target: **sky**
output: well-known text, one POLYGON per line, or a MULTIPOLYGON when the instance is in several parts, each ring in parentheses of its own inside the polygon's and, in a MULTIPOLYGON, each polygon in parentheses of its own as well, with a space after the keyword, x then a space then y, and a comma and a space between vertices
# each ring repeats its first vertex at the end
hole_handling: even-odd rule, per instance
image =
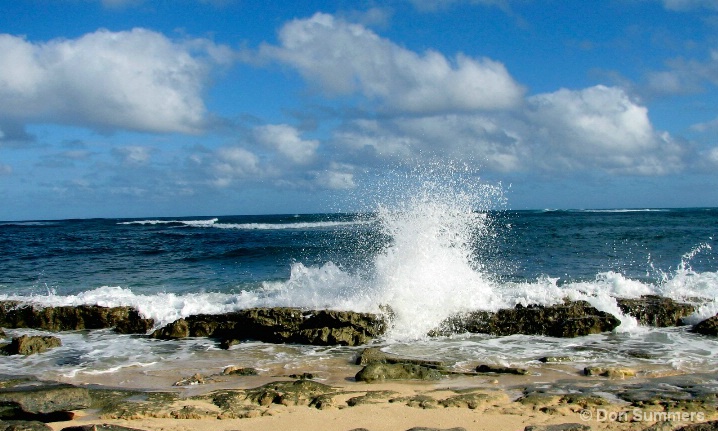
POLYGON ((398 177, 421 182, 422 172, 460 167, 465 181, 491 185, 502 189, 504 209, 718 207, 718 0, 394 0, 390 1, 142 0, 0 0, 0 220, 304 213, 372 210, 365 205, 398 177))

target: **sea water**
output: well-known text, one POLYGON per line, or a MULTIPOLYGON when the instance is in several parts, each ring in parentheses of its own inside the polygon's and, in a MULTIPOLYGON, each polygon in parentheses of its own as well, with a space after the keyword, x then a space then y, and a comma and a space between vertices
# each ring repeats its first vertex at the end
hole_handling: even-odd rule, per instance
MULTIPOLYGON (((390 330, 377 344, 387 351, 422 358, 443 360, 459 369, 471 369, 477 362, 532 367, 542 355, 571 356, 577 368, 593 364, 623 364, 679 371, 716 371, 718 340, 690 333, 687 327, 658 329, 642 326, 618 309, 615 298, 655 294, 698 304, 698 311, 687 320, 693 324, 718 312, 718 262, 717 258, 718 208, 509 211, 495 208, 503 198, 500 188, 468 182, 421 180, 388 199, 377 199, 363 212, 357 213, 0 222, 0 300, 22 300, 46 306, 90 304, 136 307, 143 316, 154 318, 158 327, 190 314, 223 313, 256 306, 287 306, 380 312, 390 307, 394 316, 390 330), (449 315, 469 310, 496 310, 521 304, 556 304, 566 299, 584 300, 622 320, 615 332, 569 339, 517 335, 509 337, 461 334, 433 339, 425 335, 449 315)), ((279 346, 247 341, 224 353, 209 339, 163 341, 99 330, 60 333, 63 346, 41 355, 0 358, 0 374, 24 374, 71 380, 82 376, 109 375, 128 368, 142 368, 148 375, 177 360, 213 368, 236 364, 255 367, 321 370, 328 362, 357 349, 339 347, 279 346)), ((20 329, 8 331, 10 335, 36 332, 20 329)))

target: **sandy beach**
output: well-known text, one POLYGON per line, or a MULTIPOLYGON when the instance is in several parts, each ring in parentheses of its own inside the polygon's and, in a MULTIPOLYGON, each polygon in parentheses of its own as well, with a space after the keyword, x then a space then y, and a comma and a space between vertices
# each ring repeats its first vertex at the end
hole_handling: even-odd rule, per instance
POLYGON ((149 381, 155 387, 142 390, 118 387, 138 385, 145 373, 140 369, 126 369, 111 376, 75 379, 74 385, 88 388, 94 401, 92 408, 75 411, 73 420, 48 423, 55 430, 87 424, 111 424, 148 431, 223 430, 300 431, 307 430, 346 431, 360 428, 372 431, 402 431, 417 427, 440 429, 462 428, 468 430, 522 430, 530 426, 543 426, 572 423, 598 430, 671 430, 716 419, 715 374, 685 374, 670 371, 614 369, 615 373, 609 377, 581 375, 572 364, 547 364, 532 368, 528 375, 490 373, 471 375, 450 375, 434 381, 385 381, 369 383, 355 381, 354 374, 363 367, 352 363, 348 356, 342 366, 337 366, 332 373, 307 374, 290 376, 281 368, 260 371, 257 375, 222 374, 220 367, 215 374, 187 375, 188 369, 169 370, 149 381), (173 382, 173 377, 181 375, 187 379, 173 382))

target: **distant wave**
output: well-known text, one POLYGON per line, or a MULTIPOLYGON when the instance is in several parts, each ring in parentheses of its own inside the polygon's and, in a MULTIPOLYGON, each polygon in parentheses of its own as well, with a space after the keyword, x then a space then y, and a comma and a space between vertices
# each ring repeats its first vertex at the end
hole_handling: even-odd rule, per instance
POLYGON ((252 230, 275 230, 298 229, 314 229, 329 228, 367 224, 372 222, 365 220, 343 221, 302 222, 282 223, 218 223, 218 218, 206 220, 142 220, 123 222, 117 223, 123 225, 150 225, 171 224, 192 227, 207 227, 223 229, 252 230))
POLYGON ((213 225, 219 220, 216 218, 206 220, 142 220, 122 222, 117 223, 120 225, 150 225, 171 224, 175 224, 191 226, 200 227, 208 227, 213 225))
POLYGON ((578 210, 579 212, 598 213, 620 213, 643 212, 669 212, 669 209, 651 209, 645 208, 647 209, 592 209, 578 210))

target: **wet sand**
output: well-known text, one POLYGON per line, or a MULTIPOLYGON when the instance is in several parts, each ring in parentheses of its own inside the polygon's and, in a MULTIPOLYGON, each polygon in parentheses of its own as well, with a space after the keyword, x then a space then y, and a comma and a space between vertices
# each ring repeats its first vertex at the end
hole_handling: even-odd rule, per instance
POLYGON ((683 373, 666 367, 634 371, 608 377, 583 375, 576 364, 565 363, 540 365, 530 368, 530 375, 487 374, 450 375, 436 381, 386 381, 378 383, 356 382, 354 376, 362 367, 352 363, 353 357, 334 358, 331 364, 323 363, 322 369, 277 366, 271 369, 260 370, 257 376, 222 375, 222 365, 197 364, 201 370, 184 367, 148 371, 142 367, 126 368, 115 373, 75 376, 70 383, 87 387, 97 393, 115 387, 127 391, 141 389, 139 393, 99 407, 78 412, 72 421, 50 423, 55 430, 78 425, 107 423, 145 430, 261 430, 274 431, 293 430, 348 431, 359 427, 374 431, 401 431, 416 427, 446 429, 461 427, 467 430, 522 430, 528 426, 573 423, 585 425, 597 430, 643 430, 668 418, 673 424, 668 429, 716 419, 716 394, 718 390, 718 373, 683 373), (274 382, 302 382, 289 374, 311 373, 312 380, 304 380, 314 392, 262 400, 257 389, 274 382), (177 381, 190 377, 200 370, 199 383, 173 386, 177 381))

